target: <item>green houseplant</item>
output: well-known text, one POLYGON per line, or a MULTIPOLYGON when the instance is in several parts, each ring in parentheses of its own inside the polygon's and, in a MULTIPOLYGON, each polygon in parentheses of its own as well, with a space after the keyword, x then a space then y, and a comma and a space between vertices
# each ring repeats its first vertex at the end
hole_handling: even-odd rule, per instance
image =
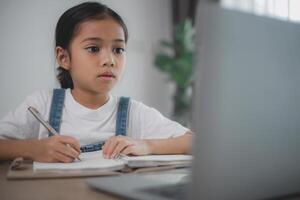
POLYGON ((163 40, 160 43, 160 50, 155 57, 155 66, 160 70, 168 74, 171 81, 175 82, 175 92, 173 98, 174 105, 173 108, 173 119, 185 125, 189 124, 188 123, 188 113, 190 109, 191 105, 192 83, 193 82, 194 66, 193 62, 194 60, 194 28, 190 20, 186 19, 180 23, 175 26, 174 33, 174 38, 172 42, 163 40))

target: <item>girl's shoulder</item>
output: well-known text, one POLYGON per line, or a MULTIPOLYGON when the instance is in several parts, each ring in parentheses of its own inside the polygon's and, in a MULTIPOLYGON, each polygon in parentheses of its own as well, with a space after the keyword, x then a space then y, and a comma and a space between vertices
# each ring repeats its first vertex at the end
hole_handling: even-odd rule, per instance
POLYGON ((42 90, 37 90, 33 92, 26 97, 24 101, 25 104, 29 106, 33 106, 37 109, 41 109, 44 110, 51 101, 52 97, 52 90, 50 89, 40 89, 42 90))
MULTIPOLYGON (((129 98, 129 105, 132 110, 132 108, 139 109, 147 107, 149 106, 147 106, 143 103, 130 97, 129 98)), ((115 102, 119 102, 121 98, 121 96, 118 96, 114 97, 118 100, 115 102)))
POLYGON ((42 90, 37 90, 33 92, 26 97, 26 100, 37 102, 45 102, 52 98, 52 90, 40 89, 42 90))
POLYGON ((156 114, 160 115, 160 112, 154 108, 143 103, 143 102, 130 98, 130 111, 132 114, 132 112, 141 114, 142 115, 153 114, 157 115, 156 114))

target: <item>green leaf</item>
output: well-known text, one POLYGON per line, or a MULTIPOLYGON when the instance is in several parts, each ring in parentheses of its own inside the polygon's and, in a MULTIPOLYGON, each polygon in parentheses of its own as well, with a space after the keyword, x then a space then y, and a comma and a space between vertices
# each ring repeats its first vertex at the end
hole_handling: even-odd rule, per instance
POLYGON ((168 48, 174 49, 174 45, 175 46, 172 42, 166 41, 161 41, 161 45, 168 48))
POLYGON ((158 54, 155 59, 155 66, 157 66, 160 70, 168 72, 173 70, 171 70, 173 62, 173 58, 165 54, 158 54))
POLYGON ((184 115, 184 113, 188 110, 191 103, 191 95, 187 94, 188 88, 190 88, 193 82, 194 76, 194 47, 195 41, 194 32, 194 28, 191 21, 188 18, 175 26, 174 33, 174 41, 172 42, 167 41, 163 40, 160 43, 160 51, 156 55, 154 61, 155 66, 160 70, 168 74, 169 78, 176 84, 176 92, 174 96, 174 108, 173 112, 174 116, 184 115))

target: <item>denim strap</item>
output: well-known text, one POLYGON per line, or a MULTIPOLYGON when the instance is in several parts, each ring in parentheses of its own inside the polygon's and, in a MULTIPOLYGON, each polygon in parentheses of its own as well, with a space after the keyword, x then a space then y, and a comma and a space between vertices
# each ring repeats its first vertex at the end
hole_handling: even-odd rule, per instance
POLYGON ((125 136, 126 135, 127 127, 127 123, 129 103, 130 98, 128 97, 120 97, 117 114, 116 125, 116 135, 121 135, 125 136))
MULTIPOLYGON (((63 89, 54 89, 53 92, 52 102, 51 104, 49 120, 50 125, 59 133, 61 123, 62 113, 65 96, 65 90, 63 89)), ((130 98, 126 97, 120 97, 119 104, 118 102, 118 107, 116 125, 116 130, 115 134, 118 135, 126 135, 128 113, 129 103, 130 98)), ((81 152, 89 152, 94 151, 101 150, 103 145, 106 141, 101 141, 99 142, 86 145, 80 147, 81 152)), ((53 134, 49 132, 49 136, 52 136, 53 134)))
MULTIPOLYGON (((63 89, 53 89, 53 93, 51 105, 49 118, 49 122, 52 127, 59 133, 60 129, 62 114, 63 107, 64 103, 65 95, 65 90, 63 89)), ((48 136, 52 136, 54 135, 50 132, 49 132, 48 136)))
MULTIPOLYGON (((126 97, 120 97, 120 99, 118 105, 117 115, 116 122, 116 129, 115 134, 118 135, 126 135, 127 127, 128 111, 129 106, 130 98, 126 97)), ((105 141, 101 141, 101 142, 91 144, 83 146, 80 148, 81 152, 89 152, 94 151, 101 150, 103 145, 104 145, 105 141)))

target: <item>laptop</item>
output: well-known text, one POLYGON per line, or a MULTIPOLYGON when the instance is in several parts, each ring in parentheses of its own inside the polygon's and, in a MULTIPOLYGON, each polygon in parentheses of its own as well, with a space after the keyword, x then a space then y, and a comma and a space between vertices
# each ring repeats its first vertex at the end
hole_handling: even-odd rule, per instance
POLYGON ((97 190, 110 193, 126 199, 203 199, 207 200, 264 199, 289 199, 300 195, 300 28, 300 24, 292 23, 222 8, 220 4, 200 1, 198 5, 196 24, 197 30, 197 78, 194 91, 193 112, 193 122, 195 133, 193 148, 194 159, 191 170, 187 169, 180 169, 168 172, 159 172, 155 179, 155 174, 131 174, 114 177, 104 177, 88 179, 87 184, 97 190))

